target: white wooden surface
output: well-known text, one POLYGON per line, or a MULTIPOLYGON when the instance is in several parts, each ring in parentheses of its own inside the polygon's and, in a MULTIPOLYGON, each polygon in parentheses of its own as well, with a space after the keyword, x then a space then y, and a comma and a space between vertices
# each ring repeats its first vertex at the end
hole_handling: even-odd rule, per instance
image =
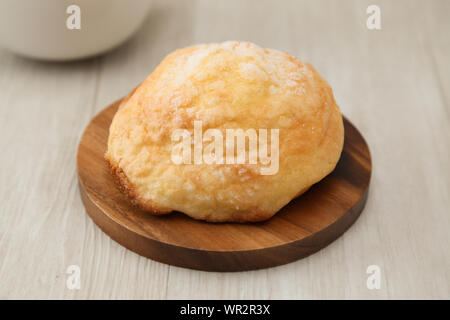
POLYGON ((450 298, 450 35, 450 1, 347 1, 260 1, 225 0, 221 1, 161 1, 155 3, 147 21, 140 32, 124 46, 102 57, 80 62, 52 64, 25 60, 0 49, 0 298, 55 298, 59 299, 102 298, 176 299, 189 298, 281 298, 450 298), (76 170, 77 145, 84 128, 91 118, 105 106, 124 95, 147 76, 169 51, 195 43, 224 41, 231 39, 252 41, 262 46, 285 50, 314 65, 332 86, 342 110, 364 134, 371 148, 374 169, 368 203, 361 217, 347 233, 325 249, 305 259, 283 266, 259 271, 236 273, 207 273, 169 266, 143 258, 120 246, 99 230, 87 215, 79 198, 76 170), (372 32, 366 28, 366 8, 371 3, 381 7, 382 30, 372 32), (81 290, 69 290, 66 286, 66 268, 73 263, 81 267, 81 290), (366 268, 373 263, 381 268, 381 289, 369 290, 366 286, 366 268))

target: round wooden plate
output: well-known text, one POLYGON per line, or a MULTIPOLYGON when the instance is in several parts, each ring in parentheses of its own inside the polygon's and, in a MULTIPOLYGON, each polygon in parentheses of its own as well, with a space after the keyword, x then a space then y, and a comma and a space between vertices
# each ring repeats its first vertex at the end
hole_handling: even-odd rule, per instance
POLYGON ((300 197, 292 201, 273 217, 266 222, 241 224, 237 223, 210 223, 194 220, 183 214, 176 212, 161 216, 154 216, 132 206, 126 196, 121 193, 114 182, 104 158, 110 124, 120 102, 117 101, 97 115, 88 125, 80 142, 77 158, 77 163, 81 197, 88 213, 97 225, 113 239, 134 252, 157 261, 177 266, 209 271, 240 271, 271 267, 291 262, 309 255, 326 246, 346 231, 360 215, 366 201, 371 173, 371 159, 368 147, 360 132, 345 118, 345 138, 344 149, 340 160, 333 172, 300 197))

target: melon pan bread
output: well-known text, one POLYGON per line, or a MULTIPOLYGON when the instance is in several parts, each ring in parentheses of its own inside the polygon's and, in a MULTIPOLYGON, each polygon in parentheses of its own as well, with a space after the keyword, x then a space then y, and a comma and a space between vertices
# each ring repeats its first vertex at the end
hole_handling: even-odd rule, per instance
POLYGON ((342 117, 330 87, 311 66, 286 53, 275 50, 261 48, 251 43, 230 41, 225 43, 198 45, 178 50, 168 55, 142 84, 124 99, 115 115, 110 128, 107 150, 105 157, 118 184, 134 204, 152 214, 164 214, 179 210, 192 218, 216 222, 241 222, 260 221, 268 219, 294 198, 300 195, 331 172, 339 160, 343 145, 344 133, 342 117), (193 133, 194 121, 201 121, 203 132, 211 127, 223 131, 230 128, 279 129, 279 141, 278 170, 275 174, 261 175, 262 163, 221 164, 189 163, 176 164, 171 157, 174 144, 172 134, 175 129, 186 129, 193 133))

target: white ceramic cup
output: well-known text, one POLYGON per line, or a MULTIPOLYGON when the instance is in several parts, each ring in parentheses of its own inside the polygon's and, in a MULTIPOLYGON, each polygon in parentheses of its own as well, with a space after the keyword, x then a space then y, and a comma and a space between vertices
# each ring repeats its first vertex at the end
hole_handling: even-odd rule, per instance
POLYGON ((45 60, 69 60, 85 58, 105 52, 119 45, 128 39, 139 27, 147 15, 151 4, 151 0, 19 0, 0 0, 0 46, 8 49, 20 55, 45 60), (66 12, 69 5, 77 5, 80 9, 80 29, 69 29, 66 23, 71 14, 66 12))

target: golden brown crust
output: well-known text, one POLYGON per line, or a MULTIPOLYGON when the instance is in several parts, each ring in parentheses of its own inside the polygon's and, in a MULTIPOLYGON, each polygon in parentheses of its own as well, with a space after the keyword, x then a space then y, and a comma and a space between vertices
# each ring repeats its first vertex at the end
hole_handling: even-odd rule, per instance
POLYGON ((128 197, 133 205, 143 210, 155 215, 161 215, 169 213, 173 211, 169 209, 164 209, 158 208, 155 204, 148 200, 144 201, 139 195, 135 187, 130 182, 125 174, 121 168, 116 165, 113 165, 109 159, 105 155, 105 159, 109 167, 114 180, 118 186, 121 191, 128 197))
MULTIPOLYGON (((157 208, 154 203, 148 201, 143 201, 139 194, 130 182, 121 168, 112 164, 105 155, 105 159, 109 167, 114 180, 120 189, 130 200, 132 204, 140 209, 155 215, 163 215, 173 212, 169 209, 163 210, 157 208)), ((242 211, 238 211, 228 220, 231 222, 243 223, 248 222, 258 222, 266 220, 273 216, 273 213, 261 211, 256 208, 250 210, 242 211)), ((223 219, 217 219, 213 216, 209 216, 200 220, 204 220, 210 222, 223 222, 223 219)), ((303 190, 297 195, 299 196, 307 190, 303 190)))
POLYGON ((342 118, 330 87, 311 66, 288 54, 274 50, 260 48, 253 44, 240 42, 228 42, 220 44, 200 45, 178 50, 167 56, 150 76, 123 101, 111 124, 106 157, 116 180, 131 200, 141 208, 154 214, 162 214, 174 211, 180 211, 196 219, 211 221, 230 221, 241 222, 266 220, 272 216, 292 199, 300 195, 331 172, 339 159, 343 144, 343 127, 342 118), (256 129, 279 129, 279 171, 273 175, 261 175, 263 164, 174 164, 171 160, 172 143, 171 135, 175 129, 186 129, 192 132, 194 121, 202 121, 204 133, 207 129, 217 129, 223 131, 229 128, 256 129))

